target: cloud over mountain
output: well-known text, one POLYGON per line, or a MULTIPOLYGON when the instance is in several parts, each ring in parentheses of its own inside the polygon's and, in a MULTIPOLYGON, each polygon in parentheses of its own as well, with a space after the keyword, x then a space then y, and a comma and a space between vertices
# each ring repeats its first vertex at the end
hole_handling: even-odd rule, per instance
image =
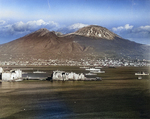
POLYGON ((114 32, 122 37, 130 39, 137 39, 137 41, 140 37, 141 39, 141 40, 150 38, 150 26, 148 25, 144 26, 134 27, 133 25, 125 24, 127 25, 117 27, 113 27, 112 30, 114 32))
MULTIPOLYGON (((8 20, 6 20, 0 19, 0 30, 1 34, 0 35, 1 39, 1 43, 5 43, 7 42, 23 36, 37 30, 41 28, 46 28, 51 31, 56 31, 61 32, 64 34, 71 33, 77 31, 77 30, 86 26, 88 26, 88 24, 84 24, 79 22, 80 23, 75 23, 68 26, 63 26, 63 25, 58 23, 54 21, 44 21, 43 19, 35 20, 24 22, 25 21, 12 22, 8 20), (8 41, 6 40, 9 39, 8 41)), ((145 39, 145 44, 149 44, 148 41, 149 43, 148 39, 150 38, 150 26, 148 25, 135 27, 135 26, 129 24, 125 24, 125 25, 114 27, 111 30, 115 33, 124 38, 132 40, 140 43, 143 43, 138 41, 141 41, 136 39, 138 38, 142 38, 142 40, 145 39)))
POLYGON ((128 30, 133 28, 133 26, 128 24, 125 24, 127 25, 117 27, 113 27, 112 30, 115 31, 128 30))
POLYGON ((0 21, 0 25, 1 25, 0 29, 1 33, 3 30, 3 32, 7 32, 7 34, 26 34, 37 30, 41 28, 46 28, 52 31, 53 30, 59 31, 63 33, 69 33, 74 32, 79 29, 83 27, 88 26, 87 24, 80 23, 76 23, 69 26, 62 27, 57 23, 53 21, 47 21, 47 22, 41 19, 37 20, 31 21, 26 22, 20 21, 12 24, 10 23, 5 22, 7 21, 1 20, 0 21))
POLYGON ((42 27, 46 28, 45 27, 49 29, 55 28, 59 25, 53 21, 51 21, 45 22, 44 20, 40 19, 41 20, 33 21, 29 21, 25 23, 21 21, 13 24, 9 24, 3 27, 8 31, 11 31, 11 33, 20 32, 34 31, 40 28, 44 28, 42 27))
POLYGON ((76 29, 77 30, 86 26, 89 26, 86 24, 81 23, 77 23, 75 24, 74 24, 70 26, 69 25, 69 29, 76 29))
POLYGON ((88 24, 78 23, 73 24, 68 26, 62 27, 56 30, 59 32, 62 32, 64 34, 71 33, 77 31, 77 30, 86 26, 88 26, 88 24))

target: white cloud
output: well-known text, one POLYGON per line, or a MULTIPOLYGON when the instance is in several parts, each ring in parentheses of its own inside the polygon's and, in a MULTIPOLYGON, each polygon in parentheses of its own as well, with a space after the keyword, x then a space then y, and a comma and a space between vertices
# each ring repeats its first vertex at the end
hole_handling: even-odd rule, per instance
POLYGON ((41 18, 40 20, 34 21, 29 21, 25 24, 29 25, 34 26, 32 25, 40 26, 46 24, 46 22, 44 22, 41 18))
POLYGON ((150 26, 148 25, 139 27, 140 29, 150 31, 150 26))
POLYGON ((12 25, 10 25, 10 29, 12 29, 17 32, 18 31, 22 31, 26 29, 26 24, 21 21, 19 22, 18 22, 12 25))
POLYGON ((146 42, 144 43, 149 42, 150 36, 150 26, 148 25, 136 27, 131 26, 133 25, 126 24, 125 26, 121 26, 112 28, 112 31, 122 37, 128 39, 128 38, 132 40, 133 38, 135 42, 137 39, 137 42, 146 42), (144 40, 145 39, 147 40, 144 40), (140 40, 142 41, 139 41, 140 40))
POLYGON ((127 23, 124 27, 126 30, 134 28, 133 27, 133 26, 128 24, 127 23))
POLYGON ((78 29, 82 28, 89 25, 86 25, 88 24, 77 23, 75 24, 74 24, 68 27, 70 29, 78 29))
POLYGON ((117 27, 113 27, 112 30, 114 31, 118 31, 119 29, 119 31, 124 29, 124 27, 120 26, 119 27, 115 28, 117 27))
POLYGON ((125 24, 127 25, 117 27, 113 27, 112 30, 115 31, 128 30, 133 28, 133 25, 125 24))
POLYGON ((6 22, 7 21, 1 20, 0 21, 0 25, 4 25, 6 22))
POLYGON ((29 32, 37 30, 41 28, 46 28, 50 30, 59 26, 58 25, 56 22, 52 21, 45 22, 45 21, 41 19, 39 20, 29 21, 25 23, 23 22, 22 21, 11 24, 3 25, 4 26, 0 28, 0 31, 4 31, 9 32, 13 34, 20 32, 22 33, 25 32, 29 32))
POLYGON ((57 30, 57 31, 62 33, 65 34, 74 32, 81 28, 86 27, 84 26, 88 26, 88 24, 78 23, 74 23, 76 24, 73 24, 69 26, 62 27, 58 29, 57 30))

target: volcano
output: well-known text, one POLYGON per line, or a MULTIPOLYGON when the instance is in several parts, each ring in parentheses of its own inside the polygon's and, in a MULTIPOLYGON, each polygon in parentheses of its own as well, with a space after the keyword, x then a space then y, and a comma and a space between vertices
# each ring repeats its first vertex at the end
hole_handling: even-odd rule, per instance
POLYGON ((73 33, 68 34, 65 36, 71 38, 82 46, 87 47, 91 47, 89 48, 93 49, 97 56, 102 57, 116 58, 116 59, 120 58, 137 59, 149 59, 150 53, 150 47, 146 45, 140 44, 126 39, 122 38, 116 34, 108 30, 107 28, 99 26, 93 25, 89 25, 91 26, 84 27, 73 33))
POLYGON ((87 57, 90 58, 96 57, 101 58, 107 57, 112 58, 122 58, 141 59, 148 58, 145 56, 149 56, 149 47, 145 45, 133 42, 122 38, 116 34, 103 27, 94 25, 84 27, 75 32, 69 34, 61 35, 57 35, 57 32, 47 30, 47 29, 43 28, 29 34, 25 36, 5 44, 0 45, 0 60, 3 61, 8 61, 27 60, 29 61, 33 59, 46 59, 44 60, 53 59, 78 59, 87 57))

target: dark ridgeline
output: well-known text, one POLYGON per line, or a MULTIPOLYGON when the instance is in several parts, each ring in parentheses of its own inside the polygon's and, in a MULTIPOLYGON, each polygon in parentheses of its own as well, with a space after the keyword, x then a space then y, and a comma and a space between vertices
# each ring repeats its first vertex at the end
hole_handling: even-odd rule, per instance
POLYGON ((122 38, 105 28, 100 26, 91 25, 91 26, 84 27, 73 33, 62 35, 59 33, 52 31, 51 33, 49 30, 45 29, 40 29, 32 33, 20 38, 5 44, 0 45, 0 59, 1 61, 14 60, 27 60, 29 61, 34 58, 35 59, 56 59, 54 58, 61 59, 76 59, 88 57, 98 57, 105 58, 103 57, 114 58, 126 58, 137 59, 135 58, 141 59, 148 58, 149 54, 149 51, 150 47, 148 46, 133 42, 122 38))

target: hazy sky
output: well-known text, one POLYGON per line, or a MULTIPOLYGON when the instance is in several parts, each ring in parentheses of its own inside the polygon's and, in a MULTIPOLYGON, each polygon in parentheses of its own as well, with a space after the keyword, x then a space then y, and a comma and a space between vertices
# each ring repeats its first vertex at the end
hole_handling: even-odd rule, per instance
POLYGON ((150 44, 150 0, 0 0, 0 44, 9 42, 10 41, 16 39, 41 28, 46 28, 51 31, 53 30, 58 31, 65 33, 73 32, 78 29, 88 25, 97 25, 105 27, 119 35, 124 38, 140 43, 146 44, 150 44))

